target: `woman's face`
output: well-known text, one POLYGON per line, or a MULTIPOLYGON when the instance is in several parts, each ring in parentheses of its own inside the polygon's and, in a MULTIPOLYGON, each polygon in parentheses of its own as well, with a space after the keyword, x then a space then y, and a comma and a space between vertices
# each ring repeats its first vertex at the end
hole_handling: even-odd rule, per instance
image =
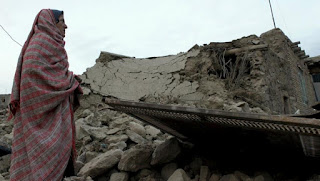
POLYGON ((65 29, 67 29, 67 25, 65 23, 64 19, 64 15, 63 14, 59 16, 59 21, 56 25, 63 36, 64 38, 65 36, 65 29))

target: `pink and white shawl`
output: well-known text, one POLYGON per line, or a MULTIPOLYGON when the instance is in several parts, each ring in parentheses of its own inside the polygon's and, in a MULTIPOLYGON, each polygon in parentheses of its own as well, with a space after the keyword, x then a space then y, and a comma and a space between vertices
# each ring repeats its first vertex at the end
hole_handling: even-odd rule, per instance
POLYGON ((11 114, 9 119, 14 118, 14 133, 12 146, 12 150, 10 174, 10 180, 26 180, 30 181, 47 180, 61 180, 72 151, 74 156, 76 156, 74 147, 75 129, 73 118, 73 105, 70 98, 78 93, 82 93, 79 83, 72 72, 68 70, 69 65, 66 51, 65 51, 63 38, 55 24, 54 15, 50 9, 45 9, 40 11, 36 17, 31 31, 23 47, 18 60, 11 96, 10 109, 11 114))

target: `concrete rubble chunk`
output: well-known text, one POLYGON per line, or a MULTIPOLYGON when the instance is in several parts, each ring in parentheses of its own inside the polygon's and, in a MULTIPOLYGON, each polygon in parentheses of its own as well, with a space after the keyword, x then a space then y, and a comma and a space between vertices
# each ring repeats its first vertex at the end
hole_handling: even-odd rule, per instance
POLYGON ((240 179, 239 179, 233 174, 229 174, 222 176, 220 180, 218 181, 240 181, 240 179))
POLYGON ((89 162, 84 165, 80 170, 78 174, 80 176, 90 176, 94 178, 95 177, 106 172, 119 162, 120 159, 123 153, 123 151, 118 149, 119 150, 110 150, 94 158, 89 162))
POLYGON ((262 172, 264 173, 261 173, 254 177, 253 181, 274 181, 274 180, 270 174, 266 172, 262 172))
POLYGON ((117 143, 111 143, 108 147, 109 151, 111 149, 117 149, 124 150, 127 146, 126 142, 122 141, 121 141, 117 143))
POLYGON ((156 170, 152 169, 151 170, 149 169, 143 169, 139 171, 134 177, 135 180, 144 181, 162 181, 163 179, 162 180, 161 176, 156 170))
POLYGON ((195 175, 193 179, 190 180, 192 181, 199 181, 200 179, 200 177, 197 173, 197 175, 195 175))
POLYGON ((84 123, 84 118, 81 118, 75 121, 76 131, 76 136, 77 140, 80 140, 86 136, 89 136, 88 132, 83 129, 81 129, 82 124, 83 125, 86 125, 85 121, 84 123))
POLYGON ((90 115, 84 118, 85 123, 90 126, 97 127, 101 127, 101 121, 98 120, 94 114, 95 113, 91 113, 90 115))
POLYGON ((81 124, 80 129, 85 132, 91 136, 95 139, 100 140, 102 140, 107 137, 106 131, 107 133, 108 129, 107 127, 103 127, 99 128, 86 125, 82 125, 81 124))
POLYGON ((142 137, 142 136, 131 130, 127 130, 126 133, 130 139, 131 140, 136 143, 138 144, 142 144, 147 142, 147 140, 142 137))
POLYGON ((114 128, 109 130, 105 133, 108 135, 112 135, 118 132, 119 131, 121 130, 118 128, 114 128))
POLYGON ((63 181, 93 181, 93 180, 90 176, 86 177, 82 177, 72 176, 73 177, 64 178, 63 181))
POLYGON ((219 181, 221 176, 219 174, 213 173, 209 179, 209 181, 219 181))
POLYGON ((84 118, 87 117, 92 114, 92 111, 88 110, 90 109, 85 109, 80 116, 80 117, 84 118))
POLYGON ((203 162, 201 158, 197 157, 195 157, 189 165, 189 166, 193 172, 194 173, 199 173, 203 162))
POLYGON ((88 95, 92 92, 91 91, 89 88, 85 87, 82 88, 83 91, 83 95, 88 95))
POLYGON ((161 132, 160 130, 152 126, 148 125, 146 127, 145 125, 146 134, 151 136, 151 138, 154 138, 158 136, 161 132))
POLYGON ((8 172, 4 172, 1 174, 4 178, 4 179, 9 181, 10 179, 10 173, 8 172))
POLYGON ((89 151, 85 153, 85 162, 83 163, 88 163, 89 162, 93 159, 98 156, 99 153, 95 152, 93 152, 89 151))
POLYGON ((126 151, 125 151, 118 165, 118 169, 124 171, 135 172, 141 169, 148 168, 150 167, 151 156, 153 151, 152 147, 149 145, 138 145, 126 151))
POLYGON ((210 171, 208 166, 201 166, 200 171, 200 176, 199 181, 207 181, 209 179, 210 175, 210 171))
POLYGON ((137 174, 136 174, 134 178, 137 180, 148 180, 145 178, 148 178, 148 176, 153 174, 154 172, 152 170, 148 169, 143 169, 139 170, 137 174))
POLYGON ((178 169, 169 177, 167 181, 191 181, 191 180, 184 170, 180 168, 178 169))
POLYGON ((176 157, 181 151, 178 141, 176 138, 172 138, 168 140, 167 140, 163 143, 158 146, 157 146, 152 155, 152 159, 151 164, 154 165, 163 163, 167 163, 171 161, 176 158, 176 157))
POLYGON ((170 164, 166 164, 161 170, 161 175, 164 180, 168 180, 169 177, 177 170, 178 166, 176 163, 168 163, 170 164))
POLYGON ((77 157, 77 161, 79 161, 85 163, 86 161, 86 152, 85 151, 83 152, 77 157))
POLYGON ((129 179, 129 174, 126 172, 119 172, 111 174, 110 179, 109 181, 128 181, 129 179))
POLYGON ((80 170, 85 164, 82 162, 77 160, 75 163, 74 168, 76 175, 80 170))
POLYGON ((239 171, 235 171, 234 174, 234 175, 242 181, 247 181, 254 180, 252 179, 247 175, 239 171))
POLYGON ((131 130, 136 133, 145 138, 146 136, 146 131, 144 127, 143 125, 142 127, 142 125, 135 122, 130 122, 128 125, 130 129, 131 130))
POLYGON ((7 172, 9 171, 10 166, 11 154, 7 154, 9 155, 5 155, 1 157, 0 158, 0 173, 7 172))
POLYGON ((126 142, 127 141, 129 137, 127 135, 123 134, 121 135, 111 135, 111 136, 109 135, 105 140, 105 142, 109 144, 113 143, 117 143, 122 141, 126 142))
POLYGON ((7 144, 8 145, 12 145, 13 134, 13 130, 11 133, 7 134, 6 134, 2 137, 1 141, 7 144))

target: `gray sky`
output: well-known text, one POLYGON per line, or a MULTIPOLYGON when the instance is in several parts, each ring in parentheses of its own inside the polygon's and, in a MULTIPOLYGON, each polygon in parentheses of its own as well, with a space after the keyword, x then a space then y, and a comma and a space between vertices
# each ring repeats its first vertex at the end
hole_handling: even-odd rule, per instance
MULTIPOLYGON (((106 51, 139 58, 168 55, 186 51, 196 44, 200 45, 212 42, 225 42, 254 34, 258 36, 263 33, 273 28, 273 24, 268 0, 163 0, 159 1, 153 0, 98 0, 92 1, 70 0, 66 1, 60 0, 51 1, 35 0, 22 1, 12 0, 0 0, 1 4, 0 11, 0 23, 20 45, 24 43, 30 31, 35 17, 40 10, 46 8, 63 10, 67 26, 65 41, 70 65, 70 70, 77 74, 81 74, 88 68, 93 66, 101 51, 106 51)), ((319 0, 271 0, 277 26, 293 41, 301 41, 300 45, 310 57, 320 55, 320 22, 319 0)), ((18 57, 22 48, 10 39, 10 37, 0 28, 0 94, 10 93, 18 57)))

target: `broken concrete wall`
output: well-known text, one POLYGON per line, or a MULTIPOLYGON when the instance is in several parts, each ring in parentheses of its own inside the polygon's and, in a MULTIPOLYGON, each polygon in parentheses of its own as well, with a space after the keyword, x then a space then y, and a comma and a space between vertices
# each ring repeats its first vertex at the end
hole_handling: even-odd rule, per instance
POLYGON ((271 67, 267 70, 271 71, 275 69, 280 69, 281 74, 273 79, 277 81, 278 86, 281 86, 280 89, 276 90, 278 92, 274 99, 281 100, 283 103, 283 107, 288 107, 289 113, 293 113, 299 110, 302 113, 309 113, 313 110, 309 108, 316 102, 316 96, 312 82, 312 79, 307 66, 304 62, 294 51, 292 47, 292 43, 284 33, 279 29, 275 29, 261 35, 261 37, 264 41, 270 45, 270 51, 274 52, 278 57, 280 62, 279 66, 274 66, 275 62, 271 59, 269 60, 271 67))
POLYGON ((274 29, 258 37, 253 35, 229 42, 223 43, 213 43, 201 46, 196 45, 187 52, 163 57, 155 57, 140 59, 102 52, 95 65, 87 70, 82 77, 83 81, 95 93, 127 100, 153 102, 168 104, 175 104, 233 111, 241 111, 259 113, 265 112, 272 114, 292 114, 299 110, 302 114, 310 111, 309 107, 316 100, 310 77, 307 68, 294 53, 291 49, 289 40, 280 29, 274 29))

